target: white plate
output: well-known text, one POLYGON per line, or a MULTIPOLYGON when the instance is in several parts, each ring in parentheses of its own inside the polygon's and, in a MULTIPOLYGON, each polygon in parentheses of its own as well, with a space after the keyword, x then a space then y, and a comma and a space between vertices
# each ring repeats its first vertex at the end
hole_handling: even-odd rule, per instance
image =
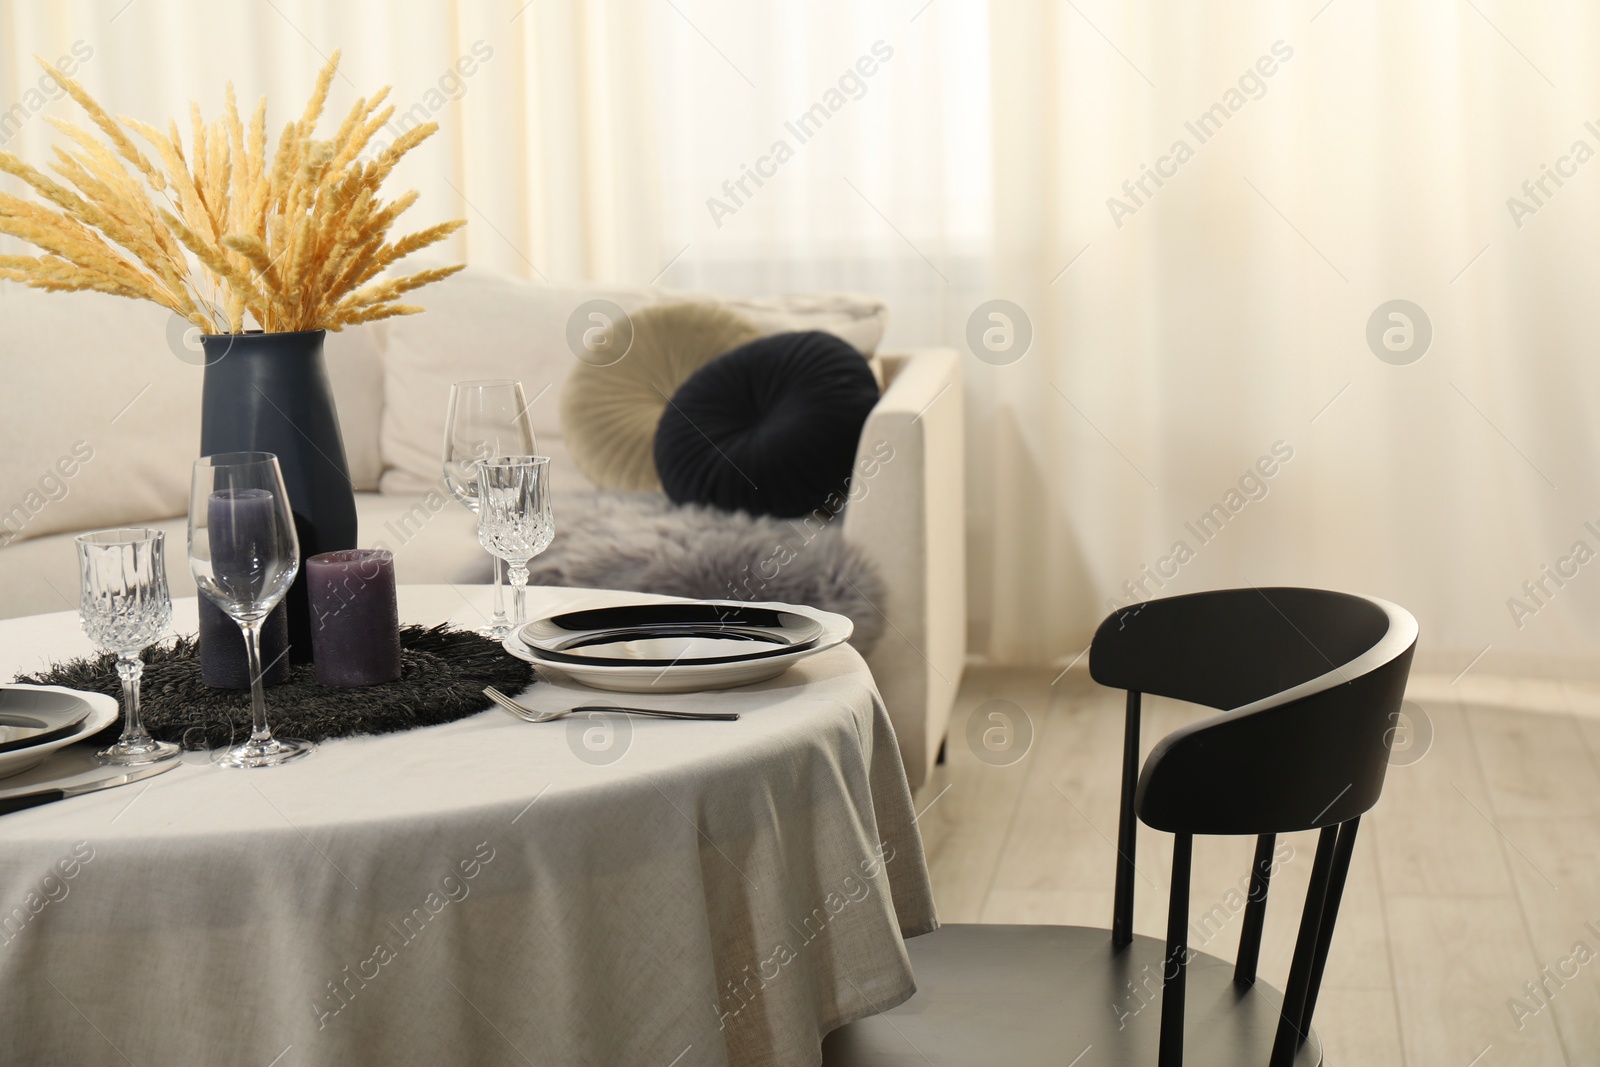
POLYGON ((583 664, 548 660, 522 642, 515 633, 503 642, 504 649, 513 656, 537 666, 540 672, 595 689, 617 692, 649 692, 672 693, 727 689, 767 680, 779 675, 800 660, 844 643, 853 633, 853 624, 847 617, 804 606, 774 603, 756 605, 804 615, 820 623, 824 631, 813 646, 782 654, 756 659, 661 666, 583 664))
POLYGON ((109 696, 50 686, 12 685, 7 688, 64 694, 82 701, 90 707, 89 715, 70 733, 35 746, 6 752, 0 752, 0 779, 20 774, 40 764, 55 750, 93 735, 116 721, 120 714, 120 704, 109 696))

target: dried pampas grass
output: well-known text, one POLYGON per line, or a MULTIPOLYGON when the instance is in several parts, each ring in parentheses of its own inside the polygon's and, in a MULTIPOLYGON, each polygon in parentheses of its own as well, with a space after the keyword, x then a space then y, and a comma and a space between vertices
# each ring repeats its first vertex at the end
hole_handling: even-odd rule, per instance
POLYGON ((0 152, 0 169, 32 187, 43 204, 0 192, 0 230, 44 250, 41 256, 0 256, 0 279, 57 291, 93 290, 160 303, 209 333, 241 333, 251 324, 270 333, 343 327, 423 311, 399 297, 463 269, 456 265, 389 279, 379 277, 401 258, 443 240, 466 223, 457 219, 390 241, 395 220, 418 199, 415 191, 385 202, 378 191, 400 158, 438 129, 433 122, 411 128, 369 162, 358 158, 395 109, 383 105, 389 89, 357 101, 330 141, 313 139, 340 56, 336 52, 322 71, 301 117, 284 127, 272 156, 267 153, 266 100, 260 100, 246 127, 229 84, 223 118, 207 125, 192 104, 190 141, 186 148, 175 122, 165 132, 134 119, 114 119, 79 84, 40 61, 90 117, 103 140, 78 125, 49 119, 74 145, 55 148, 54 180, 10 153, 0 152), (154 158, 145 154, 129 134, 130 130, 150 146, 154 158))

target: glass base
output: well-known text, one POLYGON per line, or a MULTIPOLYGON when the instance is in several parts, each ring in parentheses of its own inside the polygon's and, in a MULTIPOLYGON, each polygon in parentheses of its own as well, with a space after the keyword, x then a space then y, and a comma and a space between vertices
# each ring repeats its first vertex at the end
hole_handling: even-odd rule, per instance
POLYGON ((296 760, 310 754, 314 749, 314 744, 306 740, 270 738, 262 741, 252 741, 228 750, 217 757, 214 762, 220 766, 235 768, 254 768, 276 766, 296 760))
POLYGON ((100 764, 118 766, 136 766, 152 764, 175 758, 181 754, 180 746, 168 742, 146 739, 137 741, 119 741, 107 748, 94 754, 94 759, 100 764))

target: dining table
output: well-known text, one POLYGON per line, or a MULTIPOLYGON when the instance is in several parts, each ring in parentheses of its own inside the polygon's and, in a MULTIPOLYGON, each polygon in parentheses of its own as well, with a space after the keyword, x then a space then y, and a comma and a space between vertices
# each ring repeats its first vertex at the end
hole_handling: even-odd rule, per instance
MULTIPOLYGON (((903 940, 938 926, 922 844, 891 722, 863 658, 847 644, 816 653, 767 682, 713 692, 604 694, 545 676, 516 696, 542 712, 604 703, 739 713, 737 721, 570 717, 534 724, 492 707, 447 725, 325 741, 300 763, 248 771, 217 766, 206 751, 185 752, 177 768, 149 779, 0 816, 0 1064, 100 1065, 575 1065, 661 1067, 818 1064, 828 1031, 906 1000, 916 989, 903 940)), ((0 679, 13 679, 93 652, 74 611, 0 621, 0 679)), ((479 628, 487 619, 489 586, 400 586, 401 621, 479 628)), ((662 598, 614 591, 538 588, 528 593, 530 615, 662 598)), ((81 744, 0 787, 42 779, 88 759, 81 744)), ((174 601, 174 632, 196 631, 196 602, 174 601)))

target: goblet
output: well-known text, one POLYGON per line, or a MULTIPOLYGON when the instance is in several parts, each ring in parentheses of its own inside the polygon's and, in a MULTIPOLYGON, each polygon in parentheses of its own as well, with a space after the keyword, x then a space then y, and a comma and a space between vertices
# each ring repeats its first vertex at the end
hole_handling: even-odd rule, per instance
POLYGON ((525 589, 528 577, 527 562, 550 546, 554 533, 549 484, 549 457, 516 455, 496 457, 478 462, 479 519, 478 536, 482 546, 507 564, 515 600, 515 626, 526 624, 525 589))
POLYGON ((314 745, 304 740, 274 738, 267 723, 260 648, 262 626, 269 613, 282 601, 300 568, 299 544, 277 456, 266 452, 239 452, 204 457, 194 463, 188 531, 189 564, 200 593, 238 623, 245 637, 252 698, 252 732, 247 742, 226 751, 215 761, 226 767, 245 768, 275 766, 310 754, 314 745))
MULTIPOLYGON (((481 460, 502 455, 529 455, 536 450, 535 438, 521 382, 505 379, 456 382, 451 386, 443 452, 444 478, 455 498, 475 513, 479 511, 476 464, 481 460)), ((511 629, 506 615, 499 557, 491 555, 494 574, 494 615, 484 634, 503 641, 511 629)))
POLYGON ((124 696, 125 722, 122 734, 114 744, 94 755, 99 763, 116 765, 142 765, 172 758, 180 753, 179 745, 152 739, 140 720, 140 682, 143 666, 140 653, 159 639, 171 622, 172 609, 164 559, 164 532, 140 528, 126 528, 87 533, 75 538, 80 574, 80 616, 84 631, 100 650, 114 654, 124 696))

